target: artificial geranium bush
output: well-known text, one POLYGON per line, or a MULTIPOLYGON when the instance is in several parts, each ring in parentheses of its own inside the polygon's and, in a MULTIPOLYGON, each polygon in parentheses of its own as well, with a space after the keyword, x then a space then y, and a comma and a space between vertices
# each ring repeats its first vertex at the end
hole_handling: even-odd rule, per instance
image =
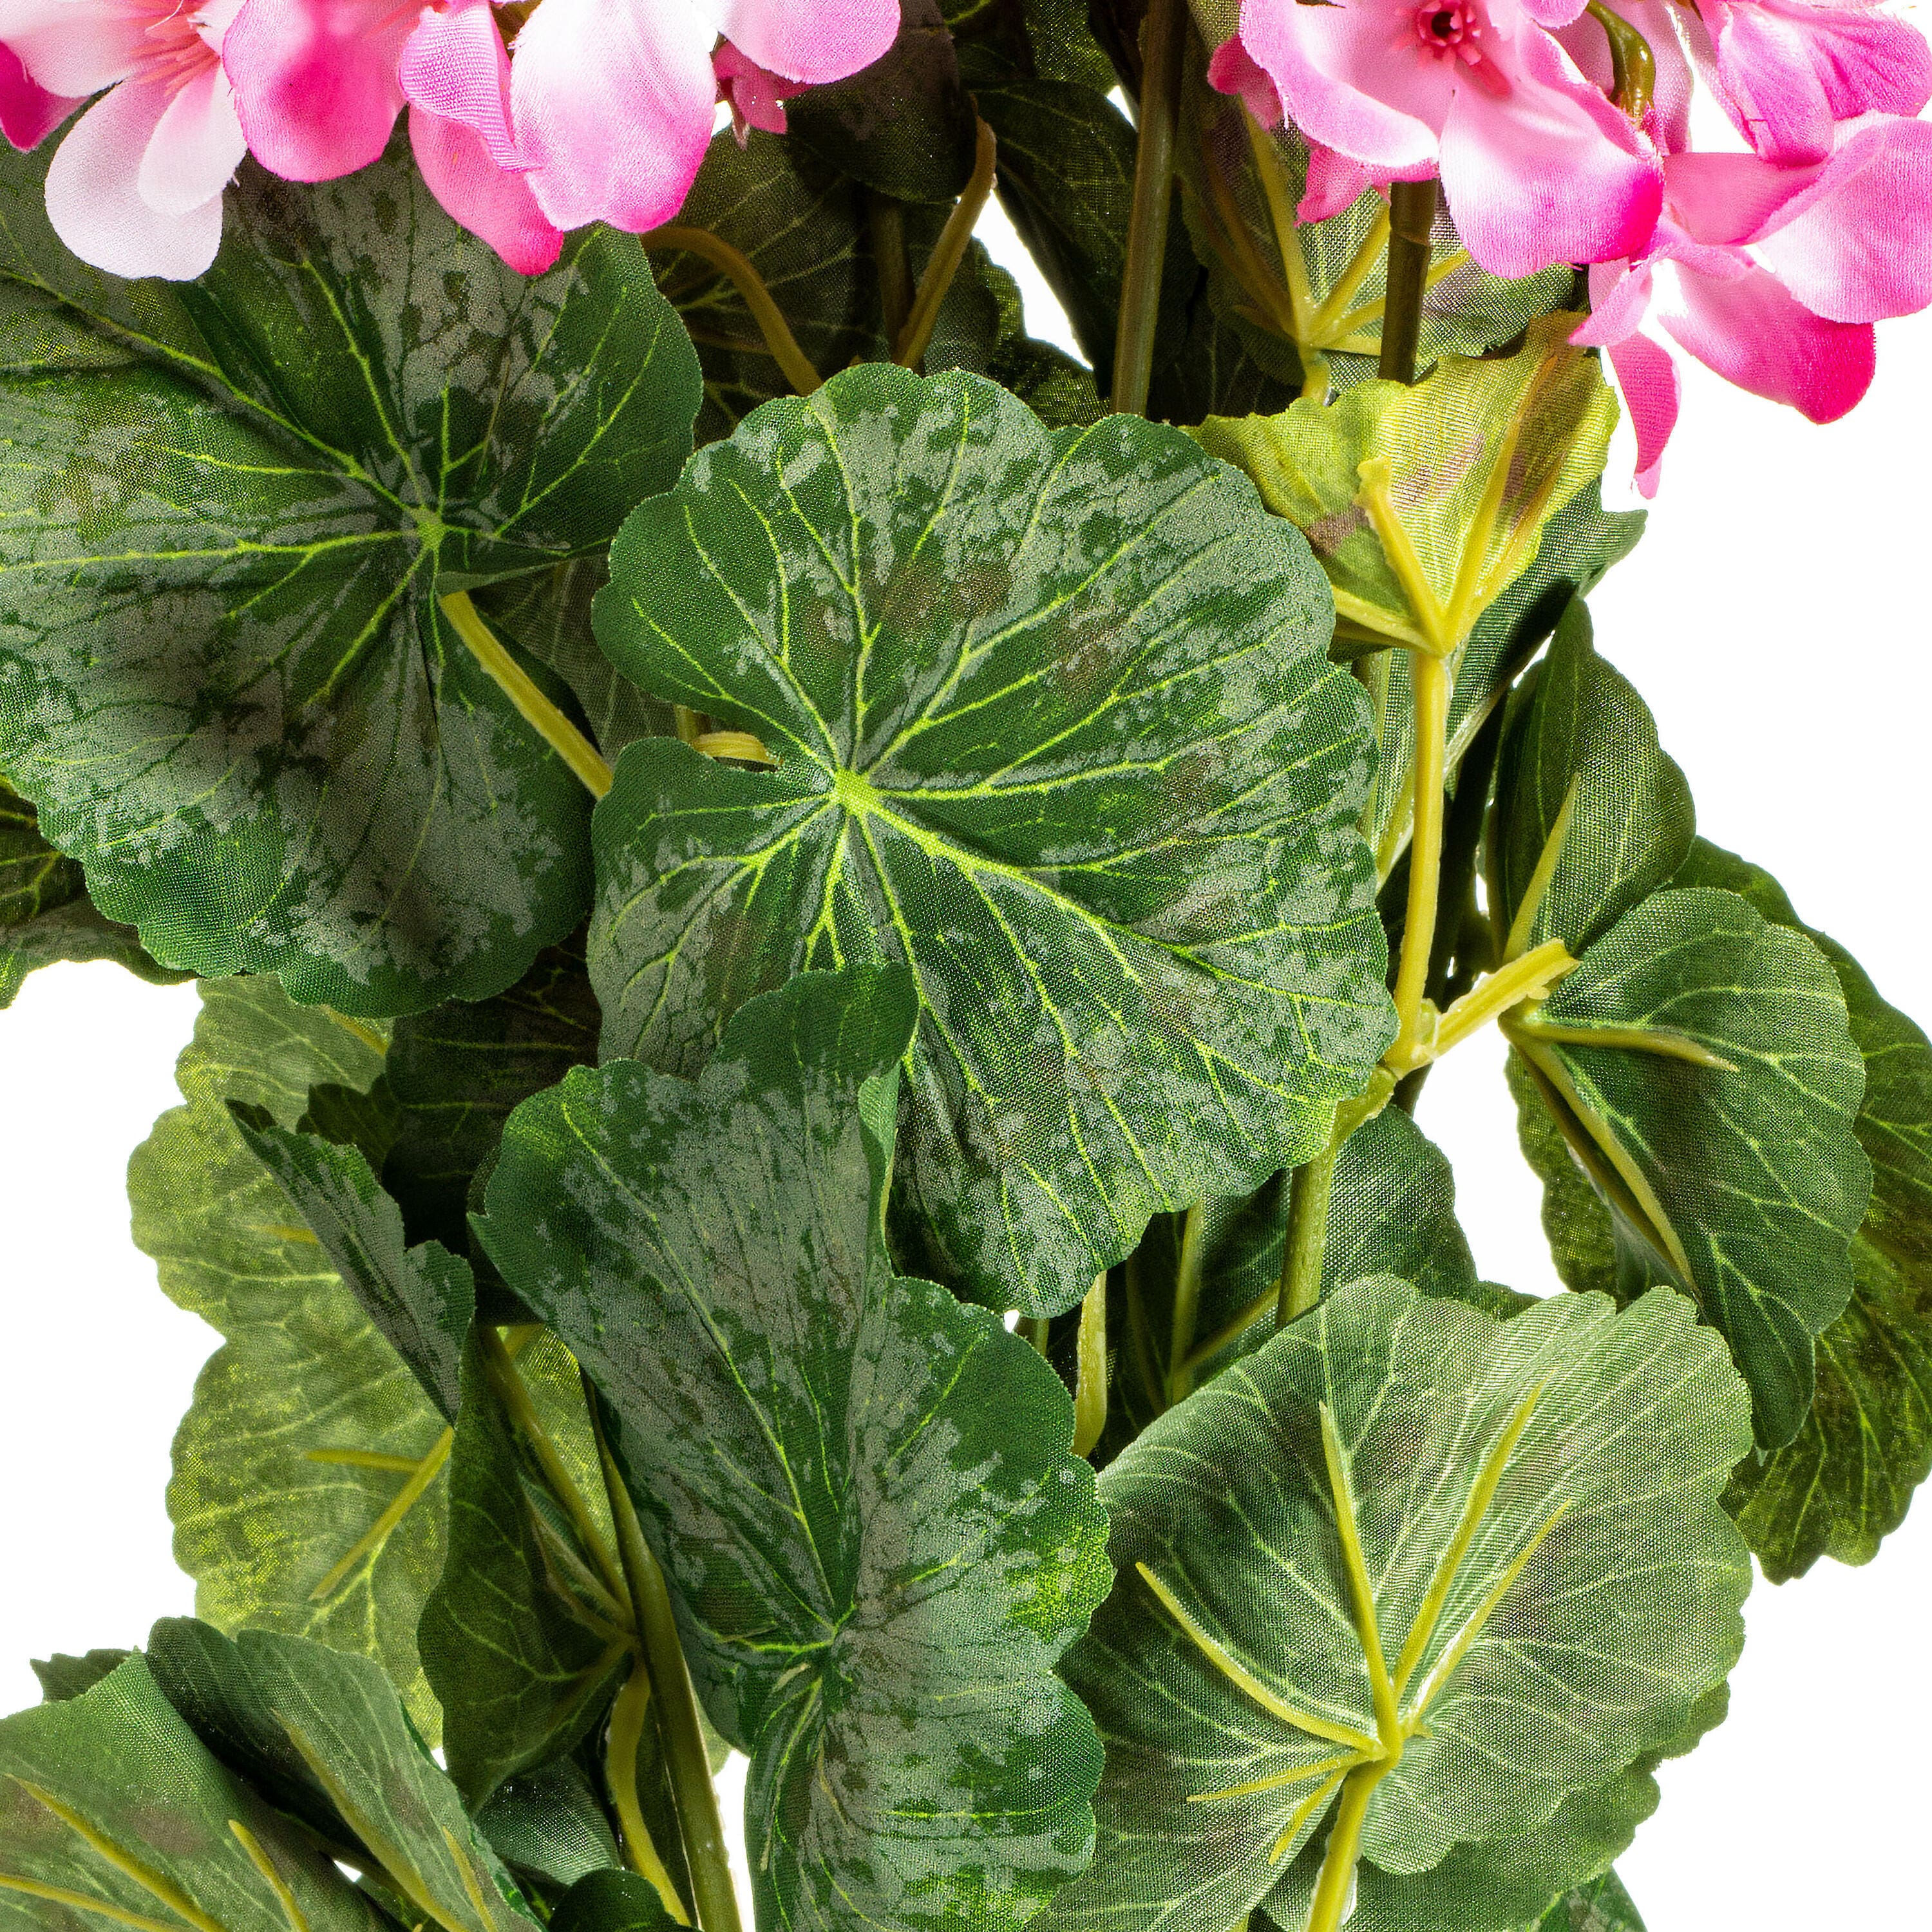
POLYGON ((1643 528, 1603 501, 1620 414, 1656 493, 1686 352, 1801 417, 1842 416, 1870 382, 1876 323, 1932 302, 1932 53, 1876 6, 1664 0, 0 0, 0 1005, 48 962, 100 958, 200 994, 180 1092, 130 1166, 134 1232, 169 1296, 224 1337, 179 1431, 166 1503, 200 1614, 38 1665, 46 1701, 0 1723, 0 1922, 20 1932, 740 1932, 740 1881, 763 1932, 1641 1931, 1614 1864, 1659 1801, 1656 1772, 1722 1720, 1750 1584, 1874 1557, 1932 1466, 1932 1045, 1756 863, 1700 837, 1690 786, 1584 601, 1643 528), (1479 1278, 1415 1102, 1436 1060, 1496 1027, 1563 1290, 1539 1301, 1479 1278), (1084 353, 1038 341, 974 230, 996 191, 1084 353), (738 1871, 714 1778, 730 1750, 748 1760, 738 1871))

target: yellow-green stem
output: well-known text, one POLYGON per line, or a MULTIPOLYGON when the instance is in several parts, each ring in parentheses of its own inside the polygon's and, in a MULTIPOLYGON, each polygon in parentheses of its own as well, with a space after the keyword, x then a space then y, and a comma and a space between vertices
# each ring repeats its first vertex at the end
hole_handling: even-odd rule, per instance
POLYGON ((1394 995, 1399 1030, 1389 1056, 1390 1064, 1403 1068, 1410 1064, 1420 1039, 1423 1002, 1437 916, 1444 820, 1447 716, 1452 682, 1447 664, 1431 653, 1416 652, 1410 658, 1414 710, 1414 804, 1405 927, 1394 995))
POLYGON ((755 267, 739 250, 704 229, 684 224, 668 224, 640 238, 646 250, 680 250, 694 254, 724 274, 739 292, 781 371, 799 395, 808 396, 822 386, 822 378, 797 343, 789 326, 755 267))
POLYGON ((1204 1204, 1198 1203, 1188 1210, 1184 1220, 1181 1244, 1176 1270, 1166 1400, 1169 1407, 1182 1400, 1191 1390, 1195 1364, 1192 1359, 1202 1281, 1205 1228, 1204 1204))
POLYGON ((639 1658, 613 1706, 608 1731, 606 1757, 608 1780, 626 1855, 634 1870, 646 1879, 657 1892, 667 1912, 680 1925, 689 1925, 690 1916, 655 1844, 641 1809, 637 1780, 638 1759, 650 1712, 652 1682, 648 1665, 639 1658))
POLYGON ((1342 1923, 1351 1894, 1368 1802, 1376 1787, 1393 1767, 1393 1760, 1383 1760, 1360 1764, 1344 1779, 1311 1910, 1308 1932, 1335 1932, 1342 1923))
POLYGON ((611 769, 596 748, 525 672, 484 622, 467 592, 458 591, 440 599, 442 611, 464 644, 522 716, 554 748, 594 796, 601 799, 609 791, 613 778, 611 769))
POLYGON ((644 1537, 632 1500, 605 1433, 596 1389, 586 1376, 584 1384, 644 1662, 650 1670, 666 1768, 678 1817, 701 1932, 742 1932, 736 1896, 696 1701, 663 1574, 644 1537))
POLYGON ((1076 1345, 1076 1379, 1072 1453, 1084 1457, 1096 1445, 1105 1428, 1108 1409, 1107 1366, 1107 1274, 1101 1272, 1082 1303, 1076 1345))
POLYGON ((1139 99, 1137 155, 1112 371, 1112 407, 1118 412, 1144 416, 1148 406, 1162 277, 1166 256, 1181 68, 1187 20, 1186 0, 1150 0, 1144 28, 1144 62, 1139 99))
POLYGON ((945 225, 925 268, 908 322, 895 340, 893 359, 904 367, 917 368, 928 347, 943 303, 963 260, 974 227, 994 184, 998 147, 992 130, 982 120, 977 124, 975 164, 972 176, 945 225))
POLYGON ((409 1478, 370 1529, 317 1584, 310 1593, 310 1601, 321 1602, 327 1600, 360 1564, 380 1553, 392 1533, 440 1474, 453 1447, 453 1430, 446 1429, 427 1454, 415 1466, 409 1478))
POLYGON ((1294 1172, 1290 1179, 1289 1215, 1276 1299, 1276 1326, 1284 1327, 1313 1307, 1320 1296, 1330 1202, 1339 1155, 1346 1134, 1339 1114, 1328 1144, 1313 1160, 1294 1172))

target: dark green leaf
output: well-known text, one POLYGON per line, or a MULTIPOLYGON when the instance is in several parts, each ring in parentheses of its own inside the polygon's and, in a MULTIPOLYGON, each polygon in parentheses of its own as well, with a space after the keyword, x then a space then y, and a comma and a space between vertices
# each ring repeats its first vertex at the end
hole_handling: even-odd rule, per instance
POLYGON ((1278 413, 1294 401, 1298 389, 1276 379, 1254 360, 1234 331, 1216 315, 1202 280, 1187 304, 1186 332, 1179 351, 1164 370, 1155 371, 1150 397, 1149 416, 1181 426, 1196 426, 1210 416, 1278 413))
POLYGON ((310 1229, 327 1258, 446 1419, 454 1421, 460 1399, 460 1361, 476 1302, 469 1263, 434 1241, 407 1246, 400 1209, 382 1189, 360 1149, 278 1126, 266 1108, 231 1102, 244 1138, 280 1184, 298 1220, 310 1229))
POLYGON ((647 1880, 628 1871, 607 1870, 589 1874, 576 1882, 556 1907, 550 1922, 551 1932, 673 1932, 674 1925, 656 1888, 647 1880))
POLYGON ((1627 1292, 1657 1280, 1683 1288, 1724 1335, 1754 1394, 1758 1440, 1768 1449, 1789 1442, 1802 1424, 1813 1394, 1813 1339, 1841 1314, 1852 1288, 1849 1245, 1867 1207, 1871 1169, 1852 1131, 1864 1084, 1863 1064, 1848 1029, 1844 1001, 1832 968, 1803 935, 1768 923, 1737 895, 1705 888, 1656 892, 1598 938, 1546 1003, 1510 1030, 1616 1213, 1620 1239, 1620 1280, 1627 1292), (1724 1063, 1699 1065, 1664 1050, 1682 1044, 1724 1063))
POLYGON ((537 1515, 536 1484, 526 1483, 507 1418, 472 1342, 464 1360, 464 1402, 452 1459, 448 1557, 442 1581, 428 1600, 418 1635, 425 1673, 444 1710, 444 1747, 450 1775, 474 1810, 509 1776, 545 1765, 574 1748, 611 1698, 630 1648, 628 1633, 605 1624, 601 1632, 564 1583, 556 1557, 546 1560, 544 1538, 562 1534, 537 1515))
POLYGON ((1616 1235, 1610 1210, 1575 1156, 1522 1055, 1512 1050, 1507 1063, 1506 1078, 1518 1109, 1519 1142, 1526 1159, 1544 1186, 1540 1219, 1558 1276, 1567 1287, 1578 1292, 1600 1292, 1616 1297, 1619 1289, 1616 1235))
POLYGON ((901 0, 902 26, 896 44, 884 57, 847 80, 809 88, 786 108, 790 136, 866 187, 902 201, 944 205, 959 194, 972 172, 975 156, 975 115, 938 0, 901 0))
POLYGON ((382 1070, 382 1038, 366 1026, 290 1002, 272 979, 204 982, 202 1016, 177 1076, 188 1104, 162 1117, 129 1167, 135 1241, 158 1263, 163 1291, 221 1332, 225 1342, 203 1370, 178 1436, 168 1501, 178 1562, 196 1580, 199 1613, 221 1630, 266 1625, 377 1654, 403 1693, 418 1729, 434 1738, 440 1713, 418 1666, 415 1624, 443 1563, 445 1418, 332 1267, 230 1114, 230 1100, 264 1108, 284 1126, 303 1117, 312 1088, 328 1083, 367 1090, 382 1070), (426 1467, 430 1480, 398 1520, 393 1514, 426 1467))
POLYGON ((1498 866, 1503 892, 1502 920, 1518 953, 1558 938, 1576 955, 1678 872, 1695 836, 1694 810, 1684 774, 1660 748, 1652 716, 1634 688, 1594 651, 1588 610, 1574 599, 1558 626, 1547 658, 1526 678, 1513 706, 1498 766, 1496 810, 1502 836, 1491 865, 1498 866), (1526 919, 1521 909, 1533 886, 1538 895, 1526 919), (1538 880, 1547 856, 1555 863, 1538 880))
POLYGON ((399 137, 391 158, 344 180, 310 186, 248 170, 227 198, 228 244, 200 282, 123 292, 76 263, 45 225, 40 158, 0 157, 1 420, 8 444, 7 571, 0 579, 0 754, 52 842, 86 864, 94 900, 168 964, 211 974, 278 972, 301 999, 375 1015, 499 991, 582 916, 584 789, 449 630, 436 601, 445 592, 541 569, 606 543, 631 505, 677 474, 699 396, 696 362, 634 240, 598 229, 571 240, 556 269, 526 280, 441 212, 399 137))
MULTIPOLYGON (((621 1862, 613 1830, 590 1778, 575 1756, 560 1759, 536 1772, 508 1779, 477 1814, 478 1827, 505 1862, 520 1874, 533 1874, 553 1885, 571 1887, 590 1874, 617 1867, 621 1862)), ((658 1894, 648 1881, 637 1880, 653 1906, 662 1910, 658 1894)), ((556 1932, 558 1916, 554 1910, 550 1924, 556 1932)))
POLYGON ((140 1928, 184 1923, 200 1932, 289 1932, 292 1923, 317 1932, 387 1932, 388 1922, 301 1830, 223 1767, 198 1742, 160 1692, 142 1658, 133 1657, 80 1696, 38 1706, 0 1722, 0 1922, 11 1932, 67 1932, 112 1918, 140 1928))
POLYGON ((88 898, 81 868, 40 838, 35 808, 14 794, 0 776, 0 1009, 10 1005, 29 972, 54 962, 112 959, 153 984, 174 984, 186 976, 163 968, 145 952, 133 929, 104 919, 88 898))
POLYGON ((395 1139, 400 1112, 386 1076, 380 1076, 365 1093, 335 1082, 323 1082, 310 1089, 306 1108, 297 1124, 296 1132, 358 1150, 373 1170, 380 1172, 395 1139))
POLYGON ((82 1694, 126 1661, 131 1653, 124 1649, 97 1648, 80 1655, 58 1653, 46 1660, 34 1660, 32 1665, 46 1702, 65 1701, 82 1694))
POLYGON ((400 1108, 396 1138, 382 1170, 384 1184, 400 1203, 410 1240, 434 1240, 458 1253, 469 1250, 468 1213, 482 1203, 478 1180, 493 1162, 505 1120, 520 1100, 560 1079, 570 1067, 595 1060, 599 1018, 579 934, 542 953, 519 985, 491 999, 475 1004, 453 1002, 398 1022, 386 1067, 388 1085, 400 1108))
POLYGON ((1279 1927, 1306 1925, 1315 1859, 1298 1861, 1334 1809, 1333 1772, 1394 1757, 1366 1798, 1356 1924, 1497 1928, 1539 1914, 1559 1892, 1604 1870, 1652 1798, 1630 1777, 1706 1723, 1741 1644, 1749 1558, 1718 1500, 1733 1462, 1750 1448, 1748 1396, 1722 1348, 1682 1298, 1657 1293, 1619 1314, 1601 1298, 1552 1297, 1505 1322, 1383 1276, 1344 1288, 1156 1424, 1102 1474, 1117 1586, 1065 1668, 1099 1720, 1108 1750, 1094 1864, 1054 1902, 1056 1928, 1231 1926, 1258 1903, 1279 1927), (1323 1440, 1325 1407, 1353 1500, 1365 1589, 1395 1690, 1378 1720, 1323 1440), (1209 1654, 1209 1640, 1316 1730, 1271 1712, 1209 1654))
POLYGON ((919 1010, 909 974, 896 968, 801 977, 742 1011, 694 1087, 620 1060, 525 1102, 508 1127, 481 1232, 508 1282, 576 1352, 616 1415, 616 1450, 674 1597, 692 1672, 719 1730, 751 1754, 746 1832, 760 1920, 796 1928, 1020 1926, 1087 1856, 1099 1748, 1084 1711, 1051 1673, 1106 1586, 1102 1522, 1085 1466, 1070 1455, 1072 1404, 1046 1365, 991 1313, 893 1273, 883 1240, 898 1072, 919 1010))
POLYGON ((1366 755, 1359 688, 1327 662, 1325 592, 1298 536, 1261 512, 1247 484, 1176 432, 1122 416, 1050 436, 1015 398, 976 379, 867 367, 838 376, 808 401, 773 404, 626 526, 598 614, 604 647, 643 685, 757 734, 782 763, 776 772, 734 771, 675 742, 633 745, 595 822, 600 890, 590 954, 604 1012, 603 1050, 689 1075, 742 1003, 805 968, 898 958, 913 965, 922 992, 919 1050, 908 1069, 899 1180, 928 1264, 986 1302, 1045 1314, 1069 1306, 1134 1245, 1150 1214, 1252 1187, 1324 1143, 1334 1104, 1361 1087, 1391 1025, 1369 858, 1356 831, 1366 755))
POLYGON ((1867 1083, 1854 1130, 1873 1167, 1871 1200, 1850 1253, 1856 1289, 1843 1315, 1817 1339, 1817 1396, 1798 1437, 1768 1459, 1741 1465, 1728 1498, 1768 1579, 1780 1582, 1805 1572, 1821 1554, 1853 1564, 1870 1560, 1882 1538, 1902 1522, 1914 1491, 1932 1467, 1932 1048, 1921 1029, 1882 1000, 1868 977, 1842 946, 1803 924, 1770 875, 1701 839, 1679 876, 1681 883, 1721 885, 1743 894, 1768 920, 1807 933, 1832 964, 1846 1003, 1852 1034, 1864 1063, 1867 1083))
POLYGON ((1005 340, 988 373, 1026 403, 1049 428, 1091 426, 1108 412, 1097 392, 1092 371, 1053 346, 1024 335, 1005 340))

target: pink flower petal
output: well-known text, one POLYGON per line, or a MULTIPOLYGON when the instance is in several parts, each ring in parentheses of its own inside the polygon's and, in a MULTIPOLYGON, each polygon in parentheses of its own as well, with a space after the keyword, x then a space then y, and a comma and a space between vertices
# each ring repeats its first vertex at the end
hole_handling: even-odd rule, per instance
POLYGON ((50 220, 63 243, 82 260, 118 275, 192 279, 212 264, 221 239, 222 202, 219 194, 184 213, 165 213, 151 206, 139 192, 138 177, 148 147, 171 103, 168 87, 128 83, 109 92, 80 118, 56 150, 46 178, 46 199, 50 220))
POLYGON ((1756 247, 1757 256, 1798 302, 1817 314, 1840 322, 1865 322, 1916 313, 1932 303, 1932 125, 1916 120, 1874 117, 1850 135, 1822 168, 1794 171, 1813 177, 1806 194, 1787 202, 1756 247))
MULTIPOLYGON (((842 79, 872 64, 892 47, 898 34, 902 20, 898 0, 723 0, 721 5, 714 2, 717 30, 759 66, 788 80, 818 85, 842 79)), ((670 13, 672 0, 658 0, 660 12, 670 13)))
POLYGON ((225 36, 222 51, 250 150, 271 170, 290 179, 310 182, 334 178, 368 165, 382 154, 404 99, 396 74, 401 47, 414 23, 410 10, 390 0, 246 0, 225 36))
POLYGON ((544 217, 524 176, 498 166, 480 135, 458 122, 434 115, 418 106, 412 108, 409 124, 412 149, 422 176, 444 208, 459 224, 484 239, 514 269, 526 276, 542 274, 554 264, 562 246, 563 234, 544 217))
POLYGON ((212 200, 218 200, 248 151, 227 80, 218 65, 212 65, 183 84, 158 122, 140 165, 136 185, 147 206, 164 214, 184 218, 212 200))
POLYGON ((1274 82, 1286 112, 1309 137, 1376 169, 1384 179, 1424 178, 1435 170, 1438 142, 1455 83, 1450 64, 1433 57, 1419 44, 1413 7, 1382 0, 1343 0, 1339 4, 1303 5, 1296 0, 1244 0, 1240 38, 1248 54, 1274 82))
MULTIPOLYGON (((1650 112, 1657 124, 1646 130, 1666 154, 1688 144, 1690 106, 1695 90, 1692 67, 1680 30, 1680 19, 1686 10, 1676 0, 1618 0, 1616 11, 1644 38, 1652 50, 1655 69, 1650 112)), ((1606 35, 1595 20, 1580 16, 1556 36, 1582 74, 1607 97, 1614 92, 1614 72, 1606 35)))
POLYGON ((1268 129, 1280 126, 1284 118, 1281 100, 1271 78, 1250 56, 1238 37, 1226 42, 1212 55, 1207 72, 1210 86, 1220 92, 1240 96, 1247 110, 1259 125, 1268 129))
POLYGON ((644 232, 669 220, 681 206, 709 144, 716 96, 710 58, 714 29, 697 8, 663 0, 545 0, 523 27, 514 46, 512 77, 512 120, 538 203, 555 226, 567 230, 598 219, 631 232, 644 232))
POLYGON ((409 101, 430 114, 459 123, 478 136, 498 168, 514 167, 520 163, 510 116, 511 64, 488 0, 456 0, 456 4, 439 11, 426 10, 401 50, 399 82, 409 101))
POLYGON ((1870 325, 1848 325, 1819 317, 1802 306, 1768 272, 1759 268, 1732 280, 1720 280, 1688 270, 1674 271, 1674 300, 1658 304, 1658 320, 1675 340, 1719 375, 1751 392, 1796 407, 1815 423, 1835 421, 1855 406, 1869 387, 1875 364, 1875 333, 1870 325))
POLYGON ((1559 262, 1589 262, 1642 255, 1664 205, 1660 161, 1626 118, 1582 76, 1556 42, 1532 26, 1524 28, 1511 51, 1508 94, 1500 96, 1468 80, 1459 82, 1442 142, 1442 177, 1451 215, 1474 260, 1490 273, 1514 279, 1559 262))
POLYGON ((1576 346, 1602 347, 1620 343, 1637 332, 1645 320, 1652 296, 1652 272, 1648 263, 1604 262, 1592 266, 1588 278, 1592 314, 1568 339, 1576 346))
POLYGON ((32 80, 17 56, 3 44, 0 44, 0 131, 16 148, 24 152, 36 146, 80 104, 80 99, 52 94, 32 80))
POLYGON ((1372 170, 1316 142, 1310 142, 1304 194, 1296 212, 1296 220, 1304 224, 1322 220, 1347 209, 1368 190, 1378 184, 1372 170))
POLYGON ((782 135, 788 128, 784 100, 805 91, 806 83, 789 81, 760 67, 728 41, 716 49, 712 60, 720 99, 728 103, 739 146, 745 146, 749 128, 782 135))
POLYGON ((1546 29, 1553 31, 1569 26, 1582 15, 1588 0, 1521 0, 1522 12, 1530 20, 1546 29))
POLYGON ((1673 220, 1696 242, 1723 245, 1739 245, 1756 239, 1786 207, 1813 185, 1822 170, 1815 164, 1778 168, 1748 153, 1697 152, 1672 155, 1664 163, 1668 204, 1673 220))
POLYGON ((1656 493, 1663 455, 1678 418, 1681 387, 1675 363, 1666 350, 1640 333, 1616 344, 1608 352, 1637 440, 1635 482, 1641 494, 1648 498, 1656 493))
POLYGON ((57 94, 79 99, 114 86, 134 73, 151 49, 146 20, 134 10, 86 4, 86 0, 0 0, 0 42, 11 50, 34 83, 57 94))

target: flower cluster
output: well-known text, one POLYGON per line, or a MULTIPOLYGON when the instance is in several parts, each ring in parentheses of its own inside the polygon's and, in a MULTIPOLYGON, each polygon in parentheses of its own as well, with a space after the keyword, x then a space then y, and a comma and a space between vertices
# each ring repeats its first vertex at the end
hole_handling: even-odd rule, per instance
POLYGON ((1439 176, 1449 212, 1473 260, 1494 274, 1519 278, 1562 262, 1588 265, 1592 314, 1574 339, 1605 350, 1639 434, 1639 483, 1648 493, 1678 411, 1676 368, 1660 334, 1734 382, 1826 422, 1844 415, 1864 395, 1874 369, 1874 323, 1932 303, 1932 128, 1914 118, 1932 96, 1932 50, 1915 29, 1864 0, 1243 0, 1238 33, 1216 53, 1210 77, 1268 126, 1292 120, 1311 145, 1303 220, 1319 220, 1346 206, 1369 186, 1439 176), (1693 73, 1700 75, 1736 131, 1735 148, 1699 151, 1690 134, 1693 73))
POLYGON ((222 194, 246 152, 286 178, 314 182, 355 172, 380 156, 406 105, 412 152, 426 180, 448 212, 526 274, 554 262, 566 232, 597 220, 641 232, 667 221, 680 207, 707 146, 721 99, 738 125, 783 129, 785 96, 859 71, 887 50, 899 27, 896 0, 529 0, 495 8, 487 0, 0 0, 0 129, 17 148, 34 146, 95 95, 60 145, 46 176, 48 213, 61 238, 82 258, 119 274, 192 278, 210 266, 220 242, 222 194))

